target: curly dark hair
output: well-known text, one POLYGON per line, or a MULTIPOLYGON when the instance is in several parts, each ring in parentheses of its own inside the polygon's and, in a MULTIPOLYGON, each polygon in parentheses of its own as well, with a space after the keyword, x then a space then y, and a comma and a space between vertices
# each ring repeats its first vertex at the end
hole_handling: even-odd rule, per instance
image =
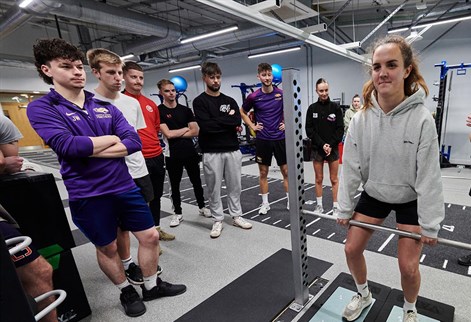
POLYGON ((266 71, 272 72, 272 66, 270 64, 266 63, 260 63, 257 68, 257 70, 258 74, 259 74, 266 71))
POLYGON ((82 51, 75 46, 69 43, 62 39, 56 38, 51 39, 39 39, 33 47, 33 51, 35 59, 35 65, 40 77, 44 80, 44 82, 50 85, 53 85, 53 80, 42 72, 41 67, 43 65, 49 66, 50 61, 58 58, 67 59, 73 61, 81 60, 80 61, 84 62, 85 57, 82 51))

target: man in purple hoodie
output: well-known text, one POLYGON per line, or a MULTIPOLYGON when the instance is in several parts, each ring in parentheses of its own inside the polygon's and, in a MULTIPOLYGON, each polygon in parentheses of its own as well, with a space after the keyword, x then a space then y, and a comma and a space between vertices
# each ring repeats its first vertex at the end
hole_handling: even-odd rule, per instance
POLYGON ((127 280, 117 250, 116 238, 118 226, 133 233, 139 242, 138 257, 145 281, 142 286, 143 300, 148 301, 161 297, 178 295, 186 291, 185 285, 174 285, 164 282, 157 276, 158 246, 159 238, 149 209, 128 171, 124 157, 141 149, 141 142, 136 132, 114 105, 94 98, 93 94, 84 90, 86 76, 83 65, 84 55, 78 48, 60 39, 38 40, 33 47, 36 66, 40 76, 46 83, 55 86, 47 95, 30 103, 27 109, 27 115, 34 129, 57 154, 61 165, 61 174, 69 195, 69 204, 74 222, 96 247, 99 266, 106 275, 121 291, 120 300, 127 316, 141 316, 146 310, 141 298, 134 288, 127 280))

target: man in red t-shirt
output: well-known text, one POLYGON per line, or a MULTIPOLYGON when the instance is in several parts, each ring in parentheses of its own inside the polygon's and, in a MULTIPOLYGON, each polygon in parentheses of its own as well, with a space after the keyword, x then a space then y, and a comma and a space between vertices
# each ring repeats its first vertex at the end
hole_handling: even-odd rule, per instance
POLYGON ((152 100, 141 94, 144 82, 144 77, 142 68, 136 62, 126 62, 123 68, 125 84, 125 89, 123 93, 136 99, 139 101, 147 127, 137 131, 142 142, 142 150, 151 179, 154 192, 154 198, 149 204, 154 220, 157 229, 161 240, 171 240, 176 239, 174 235, 164 232, 160 227, 160 221, 161 199, 163 191, 165 176, 165 169, 163 153, 158 135, 160 128, 160 117, 158 107, 152 100))

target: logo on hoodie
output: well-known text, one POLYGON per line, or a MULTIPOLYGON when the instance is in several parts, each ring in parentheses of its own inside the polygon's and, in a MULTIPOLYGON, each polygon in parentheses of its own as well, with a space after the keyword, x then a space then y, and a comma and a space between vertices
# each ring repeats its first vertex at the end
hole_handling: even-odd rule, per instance
POLYGON ((107 108, 103 107, 98 107, 100 108, 95 108, 93 109, 97 118, 112 118, 111 114, 109 114, 109 110, 107 108))
POLYGON ((328 121, 335 122, 336 120, 336 116, 333 112, 332 114, 329 114, 327 118, 328 121))

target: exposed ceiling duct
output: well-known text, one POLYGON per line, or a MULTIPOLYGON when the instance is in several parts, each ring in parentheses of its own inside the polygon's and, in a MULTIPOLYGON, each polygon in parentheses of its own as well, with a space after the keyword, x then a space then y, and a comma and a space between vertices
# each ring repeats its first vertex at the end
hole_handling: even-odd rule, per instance
POLYGON ((88 23, 97 24, 114 28, 125 32, 148 36, 155 36, 163 38, 178 39, 182 36, 178 25, 135 12, 128 10, 89 0, 74 1, 64 1, 58 2, 54 0, 36 0, 26 9, 12 10, 6 24, 2 23, 1 36, 8 34, 20 26, 28 20, 32 14, 40 15, 47 14, 53 14, 59 16, 77 20, 88 23))
MULTIPOLYGON (((163 50, 155 50, 147 54, 151 57, 166 57, 170 52, 173 57, 178 57, 184 55, 193 53, 197 51, 207 50, 216 47, 224 46, 246 40, 249 40, 264 36, 273 35, 273 31, 264 27, 257 27, 243 30, 239 30, 226 34, 200 40, 194 42, 163 50)), ((139 54, 151 50, 151 48, 155 48, 151 42, 148 47, 136 47, 126 46, 126 51, 129 53, 139 54)))
MULTIPOLYGON (((75 43, 83 50, 94 47, 105 47, 121 55, 133 53, 147 66, 158 66, 163 63, 175 64, 207 57, 228 57, 248 51, 252 52, 291 41, 303 42, 362 62, 361 47, 352 51, 340 48, 340 44, 358 47, 358 43, 379 24, 384 23, 375 33, 383 35, 390 28, 448 19, 469 13, 471 6, 470 0, 429 0, 427 8, 419 10, 416 5, 418 0, 410 0, 386 23, 385 18, 406 0, 346 0, 342 1, 326 0, 317 1, 309 0, 203 0, 161 0, 157 1, 141 0, 34 0, 25 10, 18 7, 19 0, 0 0, 0 37, 3 45, 0 49, 0 57, 5 60, 32 61, 30 45, 38 38, 59 36, 75 43), (179 40, 212 32, 236 24, 240 30, 182 45, 179 40), (291 11, 283 17, 281 9, 291 11), (313 36, 314 32, 323 32, 313 36), (222 7, 214 6, 215 2, 222 7)), ((418 51, 429 43, 441 27, 433 27, 416 47, 418 51)))
POLYGON ((159 63, 153 66, 149 65, 147 67, 144 63, 144 69, 149 70, 158 69, 173 66, 177 64, 180 65, 184 63, 191 64, 200 64, 208 58, 221 59, 226 59, 240 57, 246 55, 262 52, 266 52, 284 49, 293 47, 303 45, 303 42, 299 41, 289 41, 269 46, 265 46, 248 50, 246 49, 235 52, 232 52, 228 54, 210 54, 206 56, 191 56, 180 59, 177 61, 172 61, 170 60, 165 62, 159 63))
MULTIPOLYGON (((4 38, 13 32, 24 24, 33 17, 29 13, 15 5, 13 6, 4 14, 0 23, 0 39, 4 38)), ((41 13, 48 12, 49 6, 44 3, 40 1, 36 1, 31 3, 30 8, 36 12, 41 13)), ((57 2, 55 5, 57 6, 57 2)))

